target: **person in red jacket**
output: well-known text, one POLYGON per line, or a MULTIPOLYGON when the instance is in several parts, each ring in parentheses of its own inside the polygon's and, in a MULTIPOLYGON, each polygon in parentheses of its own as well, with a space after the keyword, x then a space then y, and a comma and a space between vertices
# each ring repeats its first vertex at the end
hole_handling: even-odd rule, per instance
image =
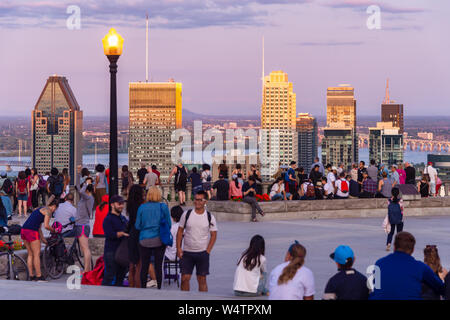
POLYGON ((103 201, 96 207, 95 214, 95 219, 93 229, 93 236, 96 237, 105 237, 103 227, 103 222, 109 210, 109 197, 108 195, 104 195, 101 200, 103 201))

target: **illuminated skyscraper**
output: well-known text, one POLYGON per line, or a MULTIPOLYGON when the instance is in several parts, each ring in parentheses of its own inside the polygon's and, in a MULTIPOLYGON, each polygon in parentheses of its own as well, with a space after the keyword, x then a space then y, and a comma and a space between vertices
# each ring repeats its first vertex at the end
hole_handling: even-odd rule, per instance
POLYGON ((403 162, 404 155, 403 144, 403 136, 400 132, 399 128, 392 125, 392 122, 378 122, 376 128, 369 128, 369 159, 374 159, 379 164, 383 163, 389 165, 397 164, 403 162))
POLYGON ((264 78, 263 95, 263 101, 261 111, 261 129, 265 130, 268 134, 268 138, 263 140, 267 145, 262 149, 264 153, 263 157, 267 157, 269 164, 262 169, 262 174, 266 179, 273 174, 278 168, 279 163, 287 165, 291 160, 298 161, 298 139, 296 131, 296 95, 293 91, 293 83, 288 81, 288 75, 282 71, 275 71, 264 78))
POLYGON ((54 75, 49 78, 32 112, 32 166, 36 168, 41 175, 55 167, 60 171, 64 168, 68 168, 72 183, 74 183, 76 178, 76 169, 77 165, 82 164, 82 141, 83 114, 72 91, 66 78, 54 75))
POLYGON ((389 79, 387 79, 386 91, 386 95, 381 107, 381 122, 391 122, 393 126, 399 128, 402 135, 404 131, 404 117, 403 104, 399 104, 392 100, 390 100, 389 87, 389 79))
POLYGON ((304 168, 307 172, 317 156, 318 148, 318 129, 317 122, 316 118, 311 115, 307 113, 298 113, 296 121, 296 127, 298 138, 298 166, 304 168))
POLYGON ((172 81, 160 83, 152 82, 148 83, 134 82, 129 84, 129 162, 130 170, 136 173, 143 163, 147 166, 151 164, 155 164, 161 173, 161 179, 167 179, 174 165, 171 158, 173 148, 175 147, 175 142, 171 141, 172 132, 182 127, 182 84, 172 81))
POLYGON ((340 85, 337 87, 329 87, 327 90, 327 126, 337 126, 334 124, 339 124, 339 126, 344 127, 356 128, 356 101, 354 98, 354 88, 349 85, 340 85))

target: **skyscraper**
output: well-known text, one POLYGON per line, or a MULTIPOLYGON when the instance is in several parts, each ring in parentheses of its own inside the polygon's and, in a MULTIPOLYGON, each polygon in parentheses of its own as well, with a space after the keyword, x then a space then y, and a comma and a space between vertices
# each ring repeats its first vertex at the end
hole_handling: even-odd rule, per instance
POLYGON ((50 170, 54 167, 61 171, 64 168, 68 168, 71 181, 74 184, 76 177, 76 169, 77 165, 82 164, 82 141, 83 114, 72 91, 66 78, 54 75, 49 77, 32 113, 32 165, 42 174, 50 170))
POLYGON ((349 85, 344 84, 337 87, 329 87, 327 90, 327 128, 324 129, 324 138, 322 142, 322 161, 326 164, 330 163, 336 166, 342 163, 348 168, 354 163, 358 161, 358 143, 356 129, 356 101, 354 98, 354 88, 349 85))
POLYGON ((296 95, 293 91, 293 83, 288 81, 288 75, 282 71, 275 71, 264 77, 263 96, 263 101, 261 109, 261 128, 269 134, 270 138, 262 142, 267 144, 263 150, 264 154, 269 164, 264 167, 261 173, 266 179, 274 173, 278 168, 279 163, 288 165, 291 160, 298 161, 298 154, 297 150, 298 146, 296 130, 296 95))
POLYGON ((311 166, 317 156, 318 148, 318 129, 317 122, 316 118, 311 115, 307 113, 298 113, 296 121, 296 127, 298 139, 298 165, 302 167, 307 171, 311 166))
POLYGON ((130 168, 135 174, 140 167, 142 163, 146 165, 155 164, 161 173, 161 179, 167 179, 174 165, 171 156, 176 143, 171 141, 172 132, 182 127, 182 84, 172 81, 166 82, 152 82, 148 83, 134 82, 129 84, 129 164, 130 168))
POLYGON ((378 122, 376 128, 369 128, 369 158, 375 160, 379 164, 383 163, 389 165, 397 164, 403 162, 403 156, 404 152, 403 147, 403 136, 400 132, 399 128, 392 125, 392 122, 378 122))
POLYGON ((399 104, 392 100, 390 100, 389 87, 389 79, 387 79, 386 92, 385 98, 381 106, 381 122, 390 122, 394 125, 392 126, 400 129, 399 133, 403 134, 404 130, 404 123, 403 104, 399 104))

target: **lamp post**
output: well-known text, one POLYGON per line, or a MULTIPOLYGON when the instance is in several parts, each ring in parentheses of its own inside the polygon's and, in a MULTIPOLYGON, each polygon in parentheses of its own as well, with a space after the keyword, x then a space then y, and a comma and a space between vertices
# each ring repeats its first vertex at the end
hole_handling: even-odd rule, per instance
POLYGON ((106 36, 102 40, 105 55, 106 55, 110 63, 110 138, 110 150, 109 157, 110 165, 109 163, 110 175, 109 194, 110 198, 114 195, 118 195, 118 162, 117 129, 117 88, 116 84, 117 62, 122 52, 124 39, 112 28, 106 36))

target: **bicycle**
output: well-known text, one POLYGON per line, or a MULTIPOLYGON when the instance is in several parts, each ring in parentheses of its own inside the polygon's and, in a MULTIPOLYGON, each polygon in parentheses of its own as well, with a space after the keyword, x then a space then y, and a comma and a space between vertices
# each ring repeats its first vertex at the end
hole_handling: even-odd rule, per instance
MULTIPOLYGON (((56 233, 51 233, 51 236, 47 240, 47 244, 45 247, 43 257, 44 263, 44 269, 47 275, 54 279, 59 279, 63 274, 68 266, 73 265, 76 263, 84 270, 84 257, 79 244, 77 236, 68 250, 66 246, 63 235, 59 232, 56 233)), ((62 226, 63 229, 70 225, 75 225, 74 221, 62 226)), ((93 266, 93 261, 91 257, 91 266, 93 266)))
POLYGON ((9 249, 5 252, 0 253, 0 279, 7 280, 16 280, 29 281, 29 273, 27 264, 23 258, 15 254, 13 248, 14 243, 11 238, 12 234, 7 232, 0 235, 0 239, 6 236, 8 237, 8 241, 4 243, 7 247, 9 249))

